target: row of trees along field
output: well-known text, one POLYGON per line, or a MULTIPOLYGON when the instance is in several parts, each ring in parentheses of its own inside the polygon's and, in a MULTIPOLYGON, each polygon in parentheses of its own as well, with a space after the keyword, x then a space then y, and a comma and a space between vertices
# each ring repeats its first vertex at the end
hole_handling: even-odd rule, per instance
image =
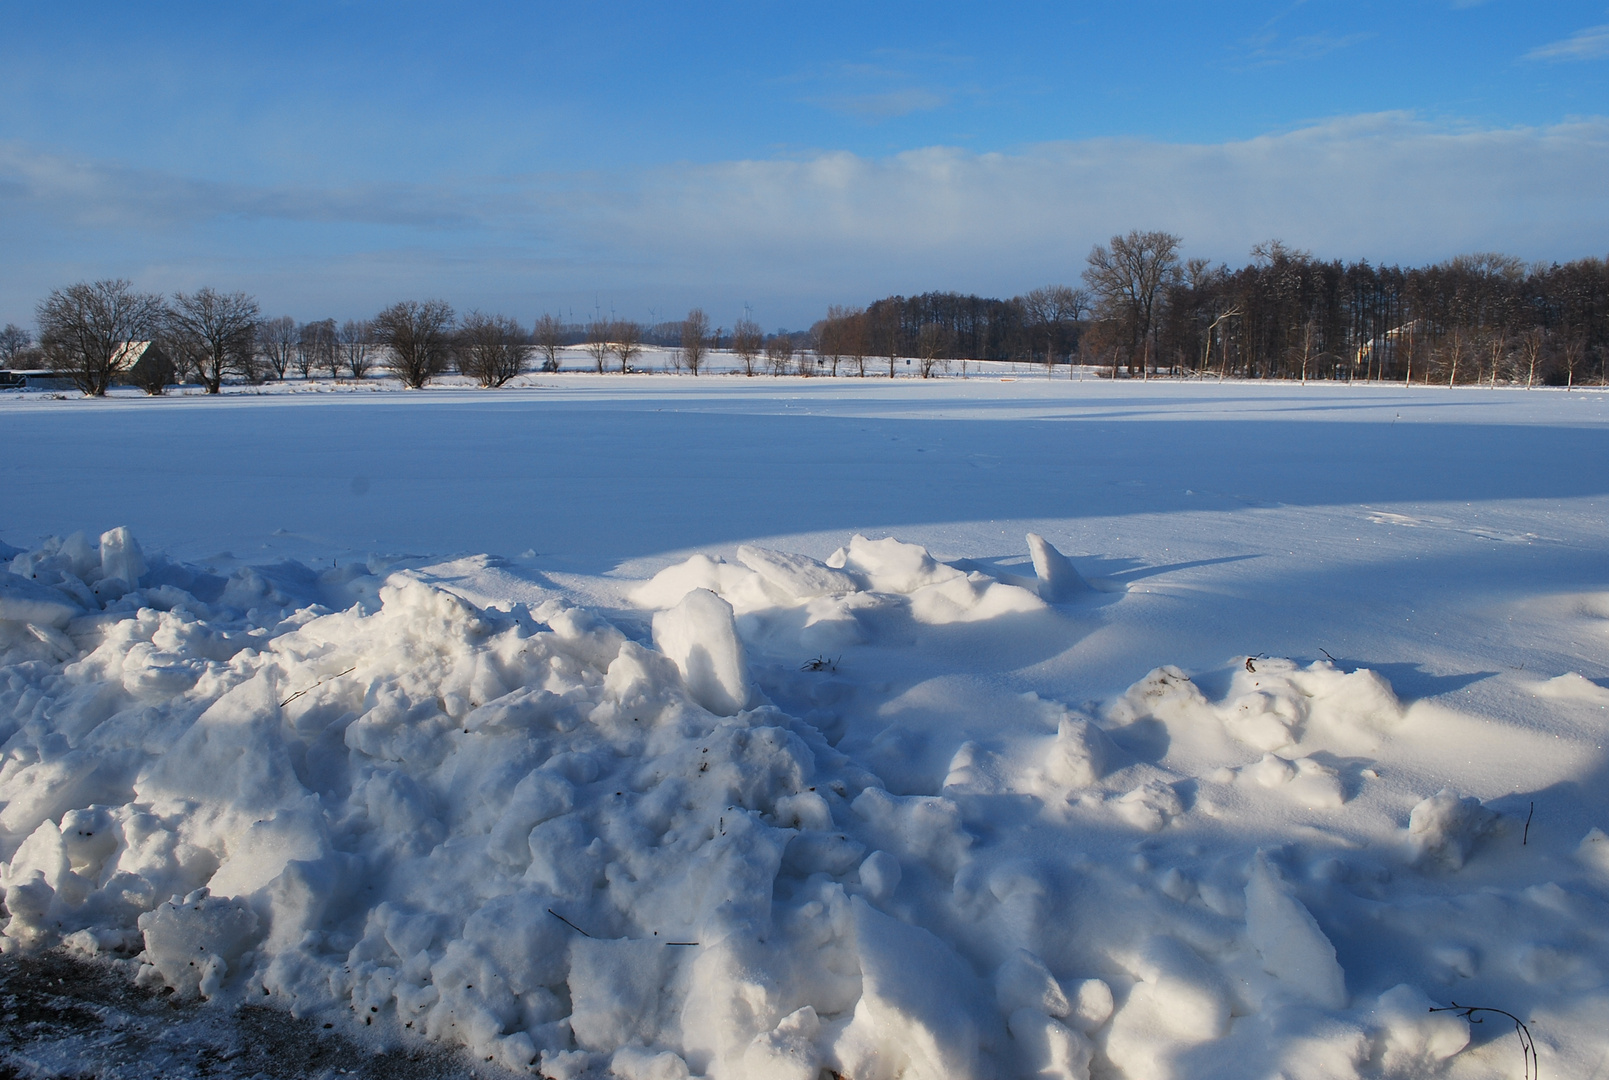
POLYGON ((544 315, 528 330, 513 318, 473 311, 459 319, 445 301, 400 301, 365 321, 264 319, 253 297, 204 289, 171 297, 136 292, 125 280, 80 283, 54 292, 38 306, 39 343, 14 325, 0 330, 0 358, 10 366, 49 367, 90 395, 102 395, 114 381, 129 380, 154 394, 175 381, 194 381, 216 394, 227 377, 259 382, 297 375, 360 379, 381 367, 414 388, 451 369, 493 388, 532 368, 558 370, 560 348, 580 345, 597 371, 630 371, 648 345, 672 349, 671 368, 698 375, 714 350, 726 349, 742 374, 895 374, 904 366, 927 378, 960 359, 1085 365, 1113 378, 1158 375, 1536 385, 1609 380, 1609 263, 1601 258, 1534 266, 1508 256, 1481 253, 1418 269, 1320 260, 1275 241, 1254 247, 1250 264, 1237 269, 1181 257, 1179 236, 1138 230, 1091 249, 1081 286, 1051 285, 1005 300, 941 292, 883 298, 861 308, 834 307, 807 332, 766 334, 747 316, 726 331, 696 308, 681 320, 650 325, 599 315, 582 325, 544 315), (129 344, 149 341, 159 347, 142 353, 129 344))
POLYGON ((221 293, 209 288, 167 297, 137 291, 125 279, 80 283, 53 292, 37 307, 38 340, 12 324, 0 331, 0 359, 8 366, 52 370, 90 396, 103 396, 114 382, 129 381, 155 395, 176 382, 194 382, 217 394, 228 377, 258 383, 294 376, 362 379, 380 367, 415 388, 436 376, 452 369, 476 379, 482 386, 500 386, 534 366, 557 371, 559 350, 572 334, 555 316, 543 315, 529 332, 511 317, 473 311, 459 320, 445 301, 407 301, 391 305, 369 320, 298 322, 288 316, 263 319, 257 300, 243 293, 221 293))
POLYGON ((1609 362, 1609 261, 1590 257, 1569 263, 1528 265, 1510 256, 1482 253, 1416 269, 1322 260, 1274 241, 1254 247, 1250 264, 1238 269, 1180 257, 1181 238, 1164 232, 1133 232, 1092 248, 1079 287, 1051 286, 1006 301, 945 292, 884 298, 862 308, 832 308, 813 331, 819 351, 835 360, 848 355, 855 374, 884 361, 893 375, 896 356, 916 359, 924 375, 957 358, 1090 364, 1111 377, 1160 374, 1250 378, 1395 380, 1404 382, 1603 384, 1609 362))
POLYGON ((257 300, 243 293, 221 293, 209 288, 168 297, 138 292, 126 280, 103 280, 55 290, 38 308, 39 341, 13 324, 0 331, 0 362, 9 367, 50 369, 90 395, 103 396, 116 381, 130 382, 155 395, 177 382, 194 382, 217 394, 228 377, 256 384, 298 376, 361 379, 381 368, 415 389, 449 370, 474 378, 484 387, 499 387, 528 370, 557 371, 560 349, 580 345, 598 371, 630 371, 648 345, 673 347, 673 368, 699 374, 712 352, 726 346, 746 373, 811 371, 793 334, 766 335, 752 319, 738 319, 730 333, 694 308, 685 319, 651 325, 600 315, 584 324, 570 324, 544 313, 528 331, 512 317, 473 311, 459 319, 446 301, 403 301, 366 320, 298 322, 289 316, 263 319, 257 300))

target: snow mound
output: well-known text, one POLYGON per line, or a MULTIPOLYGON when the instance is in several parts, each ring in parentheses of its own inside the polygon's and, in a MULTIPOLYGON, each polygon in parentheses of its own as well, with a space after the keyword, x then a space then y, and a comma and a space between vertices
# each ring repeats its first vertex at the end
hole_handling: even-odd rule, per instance
POLYGON ((1474 797, 1460 797, 1456 791, 1445 788, 1414 806, 1410 817, 1407 833, 1415 864, 1452 870, 1462 869, 1479 842, 1494 830, 1499 816, 1474 797))
MULTIPOLYGON (((856 578, 807 559, 744 548, 745 567, 694 559, 644 591, 674 604, 654 613, 651 649, 590 612, 559 601, 486 610, 406 572, 375 582, 241 571, 224 580, 160 563, 143 588, 125 535, 96 560, 74 543, 19 558, 57 575, 55 587, 21 580, 18 595, 55 588, 72 656, 5 668, 8 725, 0 829, 12 946, 71 939, 81 948, 139 948, 144 978, 193 996, 255 995, 305 1015, 345 1016, 462 1045, 511 1069, 607 1069, 629 1076, 814 1076, 825 1064, 899 1061, 905 1076, 979 1075, 1004 1052, 1005 1024, 979 989, 958 1005, 952 987, 975 977, 951 943, 869 906, 894 897, 907 861, 953 875, 971 841, 944 801, 890 797, 807 726, 765 704, 750 675, 734 607, 711 584, 754 609, 817 602, 860 587, 856 578), (104 597, 87 588, 117 565, 128 575, 104 597)), ((988 591, 931 563, 926 577, 988 591)), ((928 557, 883 544, 912 566, 928 557)))
MULTIPOLYGON (((1304 667, 1286 658, 1242 658, 1235 669, 1227 692, 1219 702, 1210 702, 1184 672, 1172 666, 1155 669, 1128 692, 1108 713, 1112 723, 1122 725, 1153 718, 1173 728, 1216 727, 1243 746, 1268 753, 1323 749, 1359 753, 1376 752, 1382 737, 1401 724, 1405 712, 1388 682, 1376 673, 1362 667, 1346 673, 1329 661, 1316 661, 1304 667)), ((1182 732, 1188 739, 1199 740, 1198 732, 1182 732)))
POLYGON ((805 600, 813 597, 854 592, 860 588, 854 578, 805 556, 787 554, 745 544, 738 549, 739 560, 756 573, 773 589, 787 599, 805 600))
POLYGON ((1307 742, 1326 740, 1354 749, 1371 749, 1377 744, 1371 735, 1392 728, 1403 716, 1400 704, 1386 681, 1366 668, 1344 673, 1329 661, 1316 661, 1304 668, 1285 658, 1252 659, 1236 675, 1220 714, 1226 728, 1237 740, 1263 751, 1289 750, 1307 742))
POLYGON ((14 556, 4 595, 21 597, 0 650, 0 950, 51 946, 118 957, 142 983, 222 1002, 261 1001, 390 1043, 420 1038, 464 1047, 490 1068, 580 1078, 817 1080, 826 1070, 851 1080, 1432 1075, 1464 1052, 1468 1025, 1428 1005, 1466 991, 1596 996, 1609 963, 1582 928, 1600 915, 1609 848, 1599 828, 1557 850, 1503 848, 1494 809, 1449 789, 1423 801, 1425 766, 1388 788, 1375 766, 1410 722, 1387 682, 1372 672, 1245 657, 1201 685, 1179 667, 1156 667, 1115 699, 1072 706, 1019 686, 1025 650, 1080 647, 1081 611, 1049 606, 1067 582, 1048 543, 1033 547, 1041 593, 943 563, 919 545, 857 536, 825 562, 744 544, 734 564, 697 554, 624 591, 636 608, 605 616, 548 591, 527 603, 476 603, 442 584, 474 569, 262 566, 223 573, 171 562, 114 529, 96 547, 78 536, 14 556))
POLYGON ((1604 687, 1576 672, 1567 672, 1562 675, 1535 685, 1534 692, 1539 696, 1556 700, 1583 702, 1601 707, 1609 706, 1609 688, 1604 687))

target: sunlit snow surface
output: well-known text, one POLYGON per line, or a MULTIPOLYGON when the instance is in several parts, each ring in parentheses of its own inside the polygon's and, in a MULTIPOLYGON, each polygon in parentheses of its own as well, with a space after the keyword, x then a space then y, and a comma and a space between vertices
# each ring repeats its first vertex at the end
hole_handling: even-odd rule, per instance
POLYGON ((219 1002, 270 1002, 382 1042, 428 1038, 546 1076, 847 1078, 1517 1076, 1522 1062, 1511 1023, 1427 1011, 1452 1002, 1506 1009, 1527 1021, 1548 1074, 1591 1076, 1609 1053, 1609 801, 1602 744, 1609 704, 1609 396, 1590 392, 1223 384, 554 377, 542 389, 109 401, 0 400, 0 531, 13 571, 0 584, 0 852, 8 951, 55 944, 124 961, 130 978, 219 1002))

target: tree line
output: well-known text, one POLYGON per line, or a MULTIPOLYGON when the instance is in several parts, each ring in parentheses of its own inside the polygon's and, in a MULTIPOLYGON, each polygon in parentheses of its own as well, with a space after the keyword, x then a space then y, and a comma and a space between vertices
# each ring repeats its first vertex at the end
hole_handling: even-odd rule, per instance
POLYGON ((575 333, 554 315, 542 315, 529 330, 509 316, 472 311, 459 319, 446 301, 404 301, 389 306, 369 320, 299 322, 288 316, 264 318, 254 297, 205 288, 168 297, 136 291, 126 279, 79 283, 53 292, 37 307, 38 339, 13 324, 0 329, 0 360, 5 366, 50 370, 89 396, 103 396, 114 383, 126 380, 154 395, 179 382, 195 382, 214 395, 230 377, 257 384, 293 376, 362 379, 382 368, 416 389, 449 370, 470 376, 486 387, 501 386, 528 369, 558 370, 558 350, 571 342, 575 333))
POLYGON ((673 367, 699 375, 712 351, 728 345, 751 375, 760 356, 769 356, 771 371, 781 374, 793 357, 792 340, 783 335, 766 336, 750 318, 739 319, 728 333, 695 307, 685 319, 651 326, 599 314, 584 324, 571 324, 545 313, 528 329, 511 316, 473 311, 459 318, 445 300, 401 301, 364 320, 299 322, 288 316, 264 318, 254 297, 205 288, 171 297, 137 291, 126 279, 78 283, 52 292, 37 308, 38 339, 13 324, 0 329, 0 363, 8 368, 49 369, 89 396, 104 396, 114 383, 129 382, 154 395, 179 382, 194 382, 215 395, 231 377, 255 384, 299 376, 363 379, 379 368, 415 389, 450 370, 471 377, 484 387, 501 387, 527 370, 559 371, 559 349, 581 345, 598 371, 632 371, 647 344, 676 345, 673 367))
POLYGON ((649 325, 599 314, 579 325, 545 313, 528 328, 512 317, 473 310, 460 318, 444 300, 403 301, 365 320, 263 318, 253 297, 205 288, 171 297, 139 292, 126 280, 83 282, 55 291, 37 307, 38 340, 14 325, 0 329, 0 363, 52 369, 89 395, 103 395, 115 381, 129 381, 154 394, 181 380, 218 394, 226 377, 261 382, 293 376, 361 379, 382 368, 414 389, 451 370, 498 388, 527 370, 558 371, 560 348, 581 346, 597 371, 632 371, 648 345, 672 348, 671 368, 699 375, 715 350, 726 350, 741 375, 895 375, 903 368, 927 378, 962 360, 1001 360, 1084 365, 1112 378, 1154 375, 1499 384, 1609 383, 1609 260, 1528 265, 1510 256, 1483 253, 1411 268, 1320 260, 1275 241, 1255 246, 1248 264, 1237 269, 1180 256, 1181 238, 1168 233, 1134 231, 1091 248, 1079 286, 1050 285, 1004 300, 947 292, 885 297, 862 307, 834 306, 806 332, 766 334, 747 314, 727 330, 695 307, 684 319, 649 325))
POLYGON ((1573 385, 1584 380, 1609 383, 1609 259, 1586 258, 1563 264, 1531 264, 1500 254, 1464 255, 1436 265, 1409 268, 1320 260, 1275 240, 1252 248, 1250 263, 1238 269, 1180 256, 1181 238, 1168 233, 1135 231, 1094 246, 1086 260, 1081 287, 1048 286, 1005 301, 949 292, 887 297, 860 308, 834 307, 812 330, 819 349, 834 360, 848 356, 853 373, 864 375, 869 357, 886 362, 891 376, 897 356, 915 360, 924 376, 954 358, 1084 364, 1115 378, 1163 374, 1219 377, 1573 385))
POLYGON ((1406 268, 1316 259, 1272 241, 1254 249, 1252 263, 1236 271, 1190 261, 1167 277, 1150 339, 1118 360, 1151 365, 1150 370, 1187 371, 1256 378, 1376 379, 1410 382, 1555 384, 1568 386, 1591 379, 1603 384, 1609 355, 1609 261, 1590 257, 1563 264, 1532 264, 1499 253, 1461 256, 1436 265, 1406 268))

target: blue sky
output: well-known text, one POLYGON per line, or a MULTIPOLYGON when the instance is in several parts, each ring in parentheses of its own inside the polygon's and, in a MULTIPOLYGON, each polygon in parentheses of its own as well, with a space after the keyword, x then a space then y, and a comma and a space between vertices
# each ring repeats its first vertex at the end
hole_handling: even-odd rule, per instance
POLYGON ((1185 237, 1187 253, 1240 263, 1253 242, 1276 236, 1323 256, 1421 263, 1490 248, 1543 260, 1609 252, 1609 6, 1599 2, 1298 3, 509 5, 412 3, 0 5, 0 320, 27 321, 42 294, 76 279, 123 275, 154 291, 212 286, 253 291, 271 314, 360 316, 403 296, 433 296, 530 318, 544 310, 669 318, 699 303, 728 326, 746 304, 767 327, 805 325, 828 304, 948 287, 1001 295, 1077 276, 1091 243, 1128 228, 1167 228, 1185 237))

